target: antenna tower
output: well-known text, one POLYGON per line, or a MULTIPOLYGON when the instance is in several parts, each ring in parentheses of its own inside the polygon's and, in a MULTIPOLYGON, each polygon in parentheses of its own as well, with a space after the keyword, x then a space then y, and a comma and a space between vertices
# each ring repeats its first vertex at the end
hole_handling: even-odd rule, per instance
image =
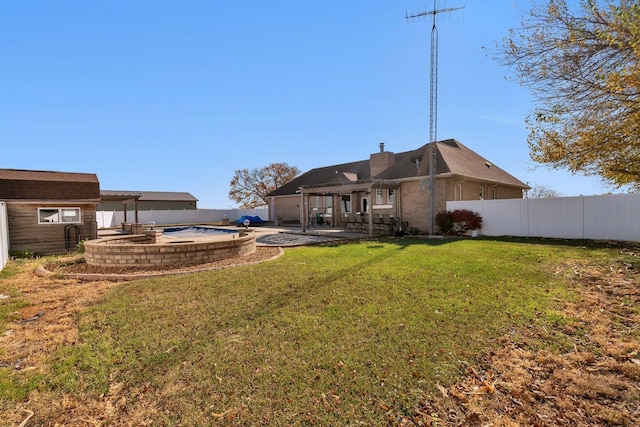
POLYGON ((451 12, 462 9, 464 7, 446 8, 437 9, 436 0, 434 0, 434 6, 432 10, 410 15, 406 13, 406 20, 416 19, 431 15, 433 17, 431 35, 430 70, 430 94, 429 117, 429 134, 431 146, 430 151, 429 178, 429 235, 435 235, 435 222, 434 224, 436 194, 435 175, 437 152, 437 89, 438 67, 438 34, 436 24, 436 15, 443 13, 451 12))

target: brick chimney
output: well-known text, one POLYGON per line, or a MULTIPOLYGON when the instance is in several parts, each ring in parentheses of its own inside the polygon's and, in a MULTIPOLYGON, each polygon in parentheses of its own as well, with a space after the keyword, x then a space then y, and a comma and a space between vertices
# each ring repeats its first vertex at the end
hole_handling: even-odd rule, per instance
POLYGON ((371 178, 373 178, 382 172, 395 164, 395 154, 391 152, 385 151, 385 142, 380 142, 379 146, 381 150, 377 153, 371 154, 370 159, 370 172, 371 178))

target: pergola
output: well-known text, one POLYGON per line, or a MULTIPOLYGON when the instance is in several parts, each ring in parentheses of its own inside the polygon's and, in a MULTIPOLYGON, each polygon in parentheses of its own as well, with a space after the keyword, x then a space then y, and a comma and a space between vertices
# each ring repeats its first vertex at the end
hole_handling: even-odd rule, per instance
POLYGON ((109 202, 118 201, 122 202, 123 206, 124 214, 124 223, 127 223, 127 205, 133 204, 134 210, 134 223, 139 224, 138 213, 138 201, 142 195, 139 194, 133 195, 130 193, 117 194, 101 194, 101 200, 105 202, 109 202))
MULTIPOLYGON (((397 189, 401 187, 398 182, 386 180, 374 180, 370 181, 359 181, 347 184, 342 183, 338 184, 327 184, 303 186, 299 187, 298 192, 301 197, 301 231, 306 233, 307 223, 307 219, 309 216, 309 198, 312 196, 335 196, 348 195, 363 192, 371 195, 373 189, 397 189)), ((372 209, 371 207, 368 217, 368 234, 372 238, 374 227, 372 209)), ((400 195, 398 194, 395 206, 400 206, 398 205, 400 195)))

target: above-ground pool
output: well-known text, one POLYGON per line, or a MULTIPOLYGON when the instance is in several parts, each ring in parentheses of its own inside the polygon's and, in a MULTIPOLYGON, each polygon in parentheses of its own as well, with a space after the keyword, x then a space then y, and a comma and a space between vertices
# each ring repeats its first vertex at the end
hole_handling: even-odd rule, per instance
POLYGON ((242 231, 220 229, 205 227, 176 227, 167 229, 148 230, 141 234, 114 236, 88 241, 84 244, 85 252, 85 259, 88 264, 109 267, 152 266, 171 265, 187 263, 207 263, 223 259, 255 252, 256 248, 255 234, 242 231))

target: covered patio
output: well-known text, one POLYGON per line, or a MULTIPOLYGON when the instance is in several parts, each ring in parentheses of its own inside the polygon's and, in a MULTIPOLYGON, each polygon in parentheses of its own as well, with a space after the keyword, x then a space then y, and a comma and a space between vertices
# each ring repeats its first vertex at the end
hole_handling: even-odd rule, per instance
POLYGON ((392 234, 406 224, 402 221, 400 185, 396 182, 384 180, 361 182, 302 186, 297 190, 301 197, 300 208, 301 231, 306 232, 308 228, 315 226, 328 226, 345 228, 347 231, 365 233, 371 237, 377 234, 392 234), (377 204, 372 199, 378 190, 394 190, 395 197, 392 204, 377 204))

